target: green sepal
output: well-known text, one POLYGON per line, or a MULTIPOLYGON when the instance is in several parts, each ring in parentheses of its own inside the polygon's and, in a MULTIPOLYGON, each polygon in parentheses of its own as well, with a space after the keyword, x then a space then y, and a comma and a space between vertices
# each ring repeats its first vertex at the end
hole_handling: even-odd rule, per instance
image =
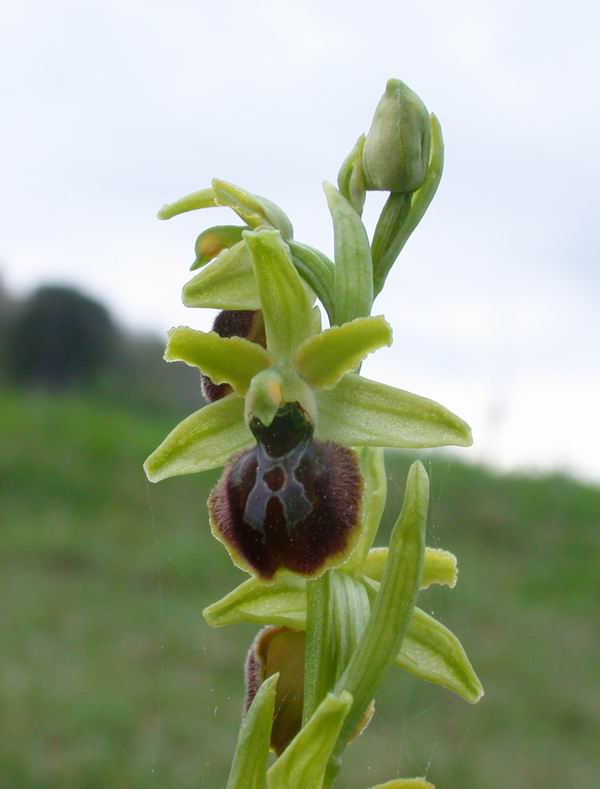
POLYGON ((334 230, 335 267, 334 276, 334 311, 333 322, 338 325, 370 314, 373 298, 372 262, 369 242, 365 228, 358 213, 334 186, 325 181, 324 188, 333 222, 334 230))
POLYGON ((334 264, 322 252, 309 246, 292 240, 287 241, 294 264, 300 275, 320 300, 331 320, 333 316, 334 264))
POLYGON ((206 307, 227 310, 254 310, 260 308, 260 301, 256 285, 252 260, 245 242, 241 241, 232 247, 221 252, 214 261, 205 267, 184 286, 182 293, 183 304, 188 307, 206 307))
POLYGON ((245 394, 253 377, 272 364, 273 360, 268 351, 258 344, 241 337, 222 337, 215 332, 204 332, 185 327, 177 327, 170 330, 164 357, 167 362, 182 361, 201 370, 216 384, 228 383, 240 396, 245 394))
MULTIPOLYGON (((204 609, 203 616, 210 626, 219 627, 231 624, 249 623, 263 625, 279 625, 297 629, 305 629, 307 616, 306 579, 290 573, 279 573, 273 583, 267 584, 253 577, 246 580, 218 601, 204 609)), ((456 559, 450 552, 427 547, 425 551, 425 556, 420 588, 424 589, 434 583, 453 586, 456 579, 456 559)), ((383 576, 389 548, 376 548, 370 550, 360 572, 368 579, 380 581, 383 576)), ((339 569, 345 572, 351 571, 357 565, 349 560, 339 569)), ((379 502, 374 509, 376 514, 382 508, 379 502)), ((355 550, 361 552, 362 547, 360 542, 355 550)), ((361 472, 364 473, 364 465, 361 457, 361 472)), ((367 588, 372 590, 377 588, 370 584, 367 588)), ((381 497, 381 488, 376 488, 379 492, 381 497)), ((355 559, 353 553, 349 559, 355 559)))
POLYGON ((270 789, 298 789, 302 787, 313 789, 322 789, 329 760, 345 719, 352 705, 352 696, 344 691, 338 695, 329 694, 321 703, 310 719, 267 772, 267 784, 270 789))
POLYGON ((392 329, 382 316, 360 318, 326 330, 305 340, 297 349, 294 355, 294 366, 311 387, 318 389, 328 389, 334 387, 345 374, 356 369, 368 354, 382 347, 392 345, 392 329))
POLYGON ((269 225, 279 230, 284 239, 293 238, 293 227, 288 217, 279 207, 267 199, 253 194, 238 186, 224 180, 213 178, 212 183, 217 205, 228 207, 235 211, 246 224, 253 228, 269 225))
POLYGON ((195 250, 196 258, 191 267, 191 271, 197 269, 203 266, 212 260, 224 250, 230 248, 242 240, 242 232, 248 228, 244 226, 222 225, 211 227, 200 233, 195 242, 195 250))
POLYGON ((150 482, 157 482, 170 477, 194 473, 224 466, 233 454, 254 444, 254 439, 244 420, 244 398, 231 394, 194 412, 175 427, 156 450, 146 460, 143 467, 150 482))
POLYGON ((240 623, 279 625, 297 629, 306 629, 306 579, 290 573, 279 573, 273 583, 267 584, 252 577, 242 583, 218 601, 205 608, 202 615, 210 626, 217 627, 240 623))
POLYGON ((169 219, 180 214, 195 210, 217 206, 214 189, 210 188, 205 189, 194 192, 187 195, 172 203, 164 205, 157 214, 158 218, 163 220, 169 219))
MULTIPOLYGON (((445 585, 453 589, 458 578, 457 560, 455 555, 446 550, 427 547, 425 553, 425 558, 421 585, 421 589, 425 589, 434 584, 445 585)), ((370 550, 360 570, 363 575, 379 582, 383 576, 388 556, 388 547, 378 547, 370 550)))
POLYGON ((341 753, 375 694, 386 668, 398 653, 410 624, 419 590, 425 551, 425 533, 429 496, 429 480, 423 465, 418 460, 409 468, 402 510, 391 534, 388 560, 381 585, 375 598, 372 610, 363 633, 349 663, 337 684, 334 693, 348 691, 354 699, 352 709, 345 719, 330 770, 334 773, 339 769, 338 760, 341 753))
POLYGON ((242 722, 228 779, 226 789, 266 789, 267 784, 266 779, 272 727, 275 709, 276 689, 279 674, 273 674, 262 683, 255 696, 242 722))
POLYGON ((444 157, 444 147, 441 126, 436 116, 431 114, 431 129, 432 135, 430 159, 424 183, 412 196, 410 209, 384 254, 373 265, 374 296, 378 294, 382 289, 389 272, 408 239, 423 217, 437 190, 442 176, 444 157))
POLYGON ((260 297, 260 307, 263 313, 268 349, 279 361, 290 363, 295 348, 311 334, 313 322, 311 303, 304 285, 292 261, 288 248, 277 230, 260 229, 255 232, 244 232, 244 238, 253 260, 256 283, 260 297))
POLYGON ((362 156, 366 135, 362 134, 344 161, 339 171, 337 181, 339 191, 348 201, 360 216, 364 206, 366 195, 366 190, 364 173, 362 165, 362 156))
POLYGON ((446 688, 472 704, 478 703, 484 693, 482 686, 458 638, 447 628, 438 621, 420 609, 415 608, 409 628, 395 661, 398 666, 420 679, 446 688))
POLYGON ((435 789, 435 786, 424 778, 418 777, 419 778, 403 779, 395 779, 372 787, 369 789, 435 789))
POLYGON ((317 436, 345 445, 356 446, 364 445, 403 448, 421 448, 451 445, 460 446, 471 446, 472 440, 470 428, 463 420, 432 400, 353 374, 346 374, 334 389, 318 392, 317 399, 319 418, 317 425, 317 436))
POLYGON ((384 450, 378 447, 361 447, 356 450, 358 457, 364 486, 363 493, 363 504, 361 514, 361 532, 356 546, 342 569, 357 575, 364 572, 363 567, 371 553, 370 549, 376 536, 385 507, 387 492, 387 480, 384 450))

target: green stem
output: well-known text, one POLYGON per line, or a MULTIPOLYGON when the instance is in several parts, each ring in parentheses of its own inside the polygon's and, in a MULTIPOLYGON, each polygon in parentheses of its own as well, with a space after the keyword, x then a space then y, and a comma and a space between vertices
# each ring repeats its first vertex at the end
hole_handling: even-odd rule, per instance
POLYGON ((330 645, 327 635, 331 630, 331 607, 330 570, 318 578, 308 582, 306 587, 307 609, 304 686, 303 725, 308 721, 321 700, 336 681, 332 671, 332 661, 329 653, 330 645))

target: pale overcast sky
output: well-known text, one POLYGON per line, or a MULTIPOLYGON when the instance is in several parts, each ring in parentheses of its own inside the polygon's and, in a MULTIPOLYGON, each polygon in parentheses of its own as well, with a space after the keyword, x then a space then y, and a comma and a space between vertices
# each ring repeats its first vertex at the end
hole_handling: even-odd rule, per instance
MULTIPOLYGON (((331 228, 320 181, 334 180, 343 157, 368 124, 389 75, 405 80, 441 119, 446 143, 446 172, 432 208, 406 247, 376 308, 394 325, 395 345, 366 362, 364 373, 443 402, 472 423, 476 444, 463 456, 495 462, 505 468, 563 468, 600 481, 598 404, 600 400, 599 231, 598 212, 600 107, 598 97, 600 11, 594 2, 370 2, 258 1, 251 2, 19 1, 3 2, 0 35, 1 134, 0 275, 11 292, 23 294, 40 282, 69 282, 104 300, 127 327, 162 331, 176 323, 207 327, 211 318, 178 305, 198 231, 227 217, 220 209, 157 222, 154 215, 161 204, 209 184, 212 175, 229 179, 278 202, 293 219, 297 238, 332 252, 331 228)), ((372 225, 381 201, 373 197, 365 216, 372 225)))

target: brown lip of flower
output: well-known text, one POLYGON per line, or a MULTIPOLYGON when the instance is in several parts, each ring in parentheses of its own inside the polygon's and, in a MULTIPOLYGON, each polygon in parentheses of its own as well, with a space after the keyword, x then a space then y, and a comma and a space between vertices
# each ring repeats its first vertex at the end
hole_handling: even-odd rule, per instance
POLYGON ((359 534, 363 484, 356 455, 352 449, 330 442, 312 439, 312 427, 297 404, 286 404, 280 409, 271 426, 250 423, 258 442, 254 447, 239 454, 231 460, 208 500, 212 533, 225 545, 237 564, 269 582, 279 570, 287 570, 309 577, 315 577, 333 564, 340 564, 351 551, 359 534))
MULTIPOLYGON (((222 310, 216 317, 212 326, 212 330, 222 337, 242 337, 266 347, 266 335, 261 310, 222 310)), ((210 403, 225 397, 233 391, 231 386, 227 383, 215 384, 207 374, 201 373, 201 387, 204 398, 210 403)))

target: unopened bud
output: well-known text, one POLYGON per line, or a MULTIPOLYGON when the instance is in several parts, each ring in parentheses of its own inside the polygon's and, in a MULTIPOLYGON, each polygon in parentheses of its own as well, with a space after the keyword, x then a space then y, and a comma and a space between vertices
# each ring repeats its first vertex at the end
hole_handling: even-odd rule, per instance
POLYGON ((406 193, 416 191, 423 183, 427 171, 431 147, 431 122, 427 109, 419 97, 401 81, 391 78, 386 85, 386 90, 378 105, 363 148, 362 163, 367 190, 375 190, 406 193))

